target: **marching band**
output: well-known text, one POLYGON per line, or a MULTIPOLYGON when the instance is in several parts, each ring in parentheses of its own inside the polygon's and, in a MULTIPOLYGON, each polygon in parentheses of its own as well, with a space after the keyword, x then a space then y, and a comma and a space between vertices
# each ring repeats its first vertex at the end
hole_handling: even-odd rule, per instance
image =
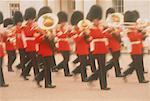
POLYGON ((69 77, 81 74, 81 82, 91 82, 95 80, 99 80, 99 85, 102 90, 111 90, 107 85, 107 73, 111 68, 115 67, 115 77, 122 77, 126 82, 128 74, 132 74, 135 69, 138 79, 139 83, 148 83, 149 81, 145 80, 144 73, 145 73, 143 59, 143 50, 144 52, 143 42, 148 36, 149 33, 146 33, 145 29, 150 26, 147 24, 142 27, 142 23, 138 23, 140 16, 137 10, 131 11, 126 11, 124 15, 116 12, 114 8, 107 9, 106 14, 106 21, 101 20, 103 15, 102 8, 98 5, 93 5, 90 9, 86 17, 85 18, 83 12, 79 11, 74 11, 71 16, 70 21, 67 13, 63 11, 58 12, 57 15, 53 14, 51 8, 47 6, 41 8, 36 17, 36 10, 32 7, 25 9, 24 17, 20 11, 16 11, 13 16, 13 18, 7 18, 3 20, 3 15, 0 11, 0 87, 8 87, 8 84, 5 83, 3 71, 3 59, 5 50, 8 56, 8 72, 15 72, 12 66, 18 56, 16 51, 18 51, 20 58, 20 63, 15 67, 22 70, 20 75, 25 80, 29 80, 27 76, 30 76, 30 71, 33 66, 34 73, 34 77, 38 87, 43 87, 40 83, 45 78, 45 88, 53 88, 57 87, 52 83, 52 72, 57 72, 61 69, 64 69, 64 76, 69 77), (126 34, 130 44, 130 53, 132 61, 133 62, 129 64, 129 68, 123 72, 119 61, 121 53, 122 47, 124 47, 123 38, 126 34), (72 53, 76 54, 77 58, 72 62, 75 64, 80 62, 80 66, 74 67, 74 69, 71 73, 69 65, 70 57, 72 53), (58 65, 56 62, 55 55, 59 53, 62 55, 63 59, 58 65), (87 66, 90 65, 92 74, 89 77, 87 74, 87 66), (113 56, 108 62, 106 58, 109 53, 113 56))

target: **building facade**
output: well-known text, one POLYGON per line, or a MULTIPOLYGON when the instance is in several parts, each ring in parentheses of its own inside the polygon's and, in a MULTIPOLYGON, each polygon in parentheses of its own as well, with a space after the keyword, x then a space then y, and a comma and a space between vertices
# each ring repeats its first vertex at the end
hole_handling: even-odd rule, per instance
POLYGON ((103 18, 105 17, 105 13, 106 9, 110 7, 114 7, 118 12, 125 12, 127 10, 136 10, 140 12, 141 18, 146 19, 148 19, 150 16, 150 11, 149 13, 150 7, 150 0, 0 0, 0 12, 1 10, 4 14, 4 17, 11 17, 13 15, 14 11, 19 10, 23 12, 24 14, 25 9, 28 7, 34 7, 38 11, 42 6, 47 5, 51 7, 54 13, 56 13, 60 11, 65 11, 69 14, 71 15, 71 13, 75 10, 79 10, 84 12, 84 15, 86 15, 90 7, 94 4, 98 4, 102 6, 103 10, 103 14, 104 14, 103 18))

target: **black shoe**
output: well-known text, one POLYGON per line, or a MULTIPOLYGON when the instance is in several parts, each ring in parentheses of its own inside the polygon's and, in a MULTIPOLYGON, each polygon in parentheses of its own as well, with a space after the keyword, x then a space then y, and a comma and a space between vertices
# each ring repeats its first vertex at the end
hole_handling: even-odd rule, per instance
POLYGON ((0 87, 8 87, 10 85, 6 84, 2 84, 1 86, 0 84, 0 87))
POLYGON ((58 72, 58 69, 54 68, 56 69, 52 69, 52 72, 58 72))
POLYGON ((124 75, 123 79, 126 84, 127 81, 127 77, 125 76, 124 75))
POLYGON ((31 76, 29 73, 27 76, 31 76))
POLYGON ((37 81, 37 85, 39 88, 42 87, 42 86, 39 81, 37 81))
POLYGON ((29 80, 26 76, 22 76, 24 80, 29 80))
POLYGON ((108 90, 112 89, 108 87, 106 88, 102 88, 102 90, 108 90))
POLYGON ((125 75, 121 74, 119 75, 115 76, 117 77, 125 77, 125 75))
POLYGON ((87 78, 86 78, 81 81, 83 82, 88 82, 87 78))
POLYGON ((45 86, 45 88, 55 88, 57 86, 53 85, 49 85, 45 86))
POLYGON ((144 74, 147 74, 149 72, 144 71, 144 74))
POLYGON ((14 72, 14 70, 10 69, 8 69, 8 72, 14 72))
POLYGON ((149 83, 149 81, 144 80, 140 82, 138 83, 149 83))
POLYGON ((18 70, 22 68, 20 65, 17 65, 16 67, 18 70))
POLYGON ((72 77, 74 75, 70 74, 68 74, 64 76, 68 77, 72 77))

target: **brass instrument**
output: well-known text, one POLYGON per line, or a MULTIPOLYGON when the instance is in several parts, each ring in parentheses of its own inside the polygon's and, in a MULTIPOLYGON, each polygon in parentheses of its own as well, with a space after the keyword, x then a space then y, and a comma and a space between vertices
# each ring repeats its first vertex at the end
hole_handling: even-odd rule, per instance
POLYGON ((44 31, 45 31, 44 35, 45 34, 44 38, 45 36, 45 40, 49 42, 50 46, 51 47, 54 52, 56 48, 55 47, 55 40, 54 42, 55 35, 53 34, 55 34, 53 29, 55 28, 58 23, 59 20, 58 19, 57 15, 56 15, 52 13, 47 13, 43 15, 38 19, 37 24, 37 26, 44 31))
POLYGON ((77 25, 79 28, 81 32, 80 35, 83 35, 85 40, 85 42, 87 42, 88 44, 89 40, 90 36, 89 37, 90 30, 89 30, 92 26, 92 25, 91 21, 90 21, 86 19, 79 21, 79 23, 77 25))
POLYGON ((58 23, 58 19, 57 15, 51 13, 47 13, 43 15, 38 19, 37 23, 38 27, 46 32, 45 34, 46 38, 47 36, 50 40, 51 38, 52 37, 54 33, 53 32, 53 28, 55 28, 58 23))

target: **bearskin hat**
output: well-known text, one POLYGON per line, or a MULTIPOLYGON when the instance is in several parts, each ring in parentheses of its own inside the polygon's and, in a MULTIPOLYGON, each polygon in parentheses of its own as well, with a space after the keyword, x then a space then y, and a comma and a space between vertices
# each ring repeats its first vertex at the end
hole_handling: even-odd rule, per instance
POLYGON ((57 15, 59 20, 59 24, 63 22, 67 22, 68 20, 68 16, 66 12, 62 11, 58 12, 57 15))
POLYGON ((113 8, 108 8, 106 11, 106 18, 108 17, 108 13, 109 14, 115 13, 115 9, 113 8))
POLYGON ((36 15, 36 11, 35 8, 31 7, 29 9, 28 7, 25 11, 24 19, 27 21, 27 20, 31 19, 31 20, 35 19, 36 15))
POLYGON ((80 20, 84 19, 84 16, 82 12, 80 11, 74 11, 71 17, 71 24, 73 25, 77 25, 80 20))
POLYGON ((20 11, 16 11, 13 16, 14 25, 15 25, 19 22, 23 22, 23 17, 21 12, 20 11))
POLYGON ((124 15, 124 21, 127 22, 136 22, 139 17, 139 13, 135 10, 133 11, 126 11, 124 15))
POLYGON ((48 6, 45 6, 41 8, 40 9, 38 13, 38 18, 44 14, 48 13, 52 13, 52 9, 48 6))
POLYGON ((0 24, 4 23, 3 22, 3 14, 4 13, 0 12, 0 24))
POLYGON ((93 5, 90 9, 88 13, 87 18, 88 19, 91 21, 93 21, 95 19, 100 19, 98 20, 102 19, 102 8, 98 5, 93 5))
POLYGON ((8 27, 9 25, 13 25, 13 20, 10 18, 6 18, 3 23, 4 25, 4 27, 8 27))
POLYGON ((133 17, 133 19, 136 23, 137 19, 141 18, 140 17, 139 12, 137 10, 133 10, 135 11, 132 11, 133 17))

